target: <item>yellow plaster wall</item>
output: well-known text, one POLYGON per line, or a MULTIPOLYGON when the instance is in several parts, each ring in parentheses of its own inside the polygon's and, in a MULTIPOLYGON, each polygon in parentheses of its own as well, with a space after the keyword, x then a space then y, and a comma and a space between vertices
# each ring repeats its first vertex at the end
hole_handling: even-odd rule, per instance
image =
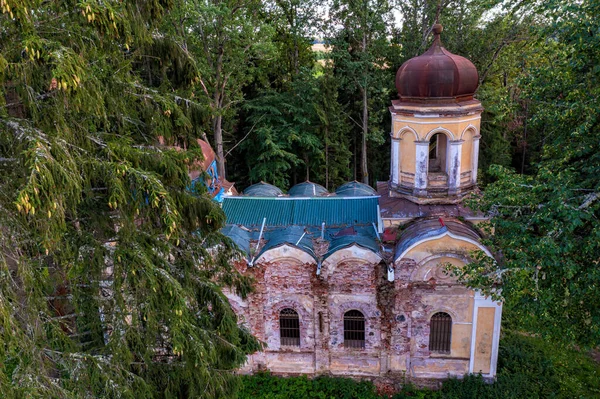
MULTIPOLYGON (((472 331, 472 321, 474 301, 473 292, 463 287, 457 287, 454 289, 449 289, 447 293, 438 290, 435 295, 428 295, 423 297, 423 302, 436 313, 439 311, 449 313, 452 317, 452 325, 451 348, 450 357, 468 359, 470 356, 472 331)), ((440 355, 432 354, 432 357, 448 357, 448 355, 440 355)))
POLYGON ((470 357, 471 340, 472 332, 472 324, 454 324, 452 328, 451 354, 453 357, 468 358, 470 357))
POLYGON ((456 278, 449 273, 445 271, 445 265, 449 263, 454 266, 461 267, 465 265, 465 262, 456 258, 447 256, 443 256, 431 260, 427 262, 412 273, 411 280, 421 280, 426 281, 433 277, 434 278, 439 281, 456 281, 456 278))
POLYGON ((412 132, 409 131, 402 134, 400 144, 400 170, 406 172, 415 174, 415 163, 416 151, 415 138, 412 132))
POLYGON ((408 127, 414 130, 417 134, 420 141, 425 140, 427 135, 432 131, 441 127, 450 131, 454 136, 453 140, 458 140, 467 127, 471 125, 479 132, 480 120, 479 115, 471 115, 452 117, 427 117, 427 118, 404 115, 394 115, 394 137, 398 138, 403 129, 408 127))
POLYGON ((469 130, 463 135, 463 140, 461 158, 461 172, 466 172, 472 170, 473 137, 473 134, 471 130, 469 130))
POLYGON ((475 347, 475 351, 473 373, 479 373, 486 374, 490 372, 490 367, 492 352, 492 343, 494 324, 495 308, 485 307, 480 307, 478 310, 475 347))
POLYGON ((448 253, 464 253, 465 257, 471 251, 481 249, 474 244, 447 236, 444 236, 438 239, 427 241, 419 244, 410 250, 403 257, 414 259, 418 264, 424 259, 434 254, 447 252, 448 253))

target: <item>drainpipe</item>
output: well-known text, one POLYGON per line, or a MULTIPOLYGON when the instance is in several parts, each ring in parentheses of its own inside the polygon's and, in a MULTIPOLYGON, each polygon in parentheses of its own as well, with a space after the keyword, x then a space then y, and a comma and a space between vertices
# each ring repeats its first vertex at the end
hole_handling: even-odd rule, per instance
MULTIPOLYGON (((266 216, 263 220, 260 231, 259 236, 255 249, 255 253, 257 252, 260 245, 260 241, 261 241, 264 230, 264 229, 266 222, 266 216)), ((255 257, 256 256, 253 256, 249 264, 250 267, 252 267, 254 263, 255 257)))

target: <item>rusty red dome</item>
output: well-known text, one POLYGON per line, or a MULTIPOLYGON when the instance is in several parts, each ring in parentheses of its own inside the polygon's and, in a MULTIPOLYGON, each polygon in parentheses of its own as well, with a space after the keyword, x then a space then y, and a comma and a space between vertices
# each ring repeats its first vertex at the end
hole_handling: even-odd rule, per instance
POLYGON ((451 99, 455 101, 471 100, 477 87, 479 82, 478 71, 471 61, 461 56, 453 54, 441 46, 440 34, 443 26, 437 24, 433 26, 434 41, 431 47, 423 54, 407 61, 398 69, 396 77, 396 87, 401 100, 409 102, 413 101, 451 99))

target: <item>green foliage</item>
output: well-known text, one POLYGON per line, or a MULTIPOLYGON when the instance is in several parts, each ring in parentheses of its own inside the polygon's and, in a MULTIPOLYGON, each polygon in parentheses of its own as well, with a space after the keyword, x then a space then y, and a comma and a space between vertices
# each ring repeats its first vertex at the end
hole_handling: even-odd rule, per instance
POLYGON ((0 81, 1 99, 6 102, 0 109, 0 341, 0 391, 6 398, 78 398, 82 397, 125 398, 221 397, 233 395, 239 381, 233 372, 258 345, 246 330, 237 326, 236 317, 220 289, 226 285, 244 295, 250 283, 230 265, 236 254, 229 242, 217 232, 225 220, 222 211, 202 192, 189 192, 188 166, 203 158, 195 143, 192 120, 201 112, 197 104, 183 95, 191 92, 189 57, 170 40, 154 39, 155 30, 174 5, 169 1, 80 2, 2 2, 0 59, 5 66, 0 81), (163 60, 174 68, 160 71, 147 58, 163 60), (183 150, 156 146, 160 139, 187 147, 183 150))
POLYGON ((391 4, 385 0, 334 0, 331 5, 329 26, 326 32, 327 40, 332 48, 331 54, 335 75, 340 84, 340 92, 339 101, 343 104, 352 127, 355 164, 355 178, 359 176, 356 172, 358 162, 356 161, 360 156, 360 178, 363 183, 375 184, 369 175, 368 147, 382 144, 385 140, 382 121, 387 112, 390 85, 393 81, 393 71, 389 68, 391 55, 393 49, 388 38, 392 23, 391 4))
POLYGON ((248 120, 251 124, 248 133, 253 138, 243 142, 240 147, 243 153, 255 155, 246 161, 250 182, 265 181, 285 189, 300 181, 310 180, 328 186, 335 186, 347 181, 349 156, 348 141, 345 136, 346 120, 340 115, 342 107, 335 101, 338 87, 329 70, 318 76, 304 68, 290 85, 288 90, 266 90, 260 97, 248 102, 245 107, 248 113, 248 120))
POLYGON ((596 36, 590 34, 596 16, 600 10, 600 1, 591 1, 576 10, 570 2, 553 2, 534 9, 550 23, 539 30, 546 39, 538 46, 537 62, 527 66, 527 73, 518 81, 522 89, 521 97, 527 100, 529 136, 539 139, 539 155, 530 175, 520 175, 499 166, 490 169, 490 175, 495 181, 487 187, 477 206, 494 216, 489 226, 496 233, 485 242, 498 256, 497 264, 481 258, 466 268, 462 277, 473 286, 490 288, 493 284, 502 283, 502 295, 506 300, 506 310, 509 317, 517 326, 562 340, 592 346, 600 345, 600 288, 600 270, 597 266, 600 258, 600 231, 597 221, 600 214, 600 145, 597 116, 600 112, 598 76, 595 66, 600 60, 596 36))
MULTIPOLYGON (((555 344, 537 337, 528 336, 518 333, 509 332, 504 334, 500 343, 500 348, 497 380, 493 383, 485 382, 480 375, 466 376, 462 379, 450 379, 444 382, 440 390, 419 389, 409 384, 405 385, 401 391, 393 395, 393 399, 512 399, 529 398, 533 399, 552 398, 560 399, 581 398, 592 398, 600 396, 600 367, 586 354, 576 350, 559 347, 555 344)), ((372 383, 367 381, 358 382, 350 379, 341 378, 321 377, 311 380, 304 377, 280 378, 265 373, 252 376, 244 376, 240 399, 251 398, 255 399, 300 398, 358 398, 365 399, 386 397, 378 395, 372 383)))
POLYGON ((309 380, 306 376, 285 378, 271 376, 267 373, 241 377, 243 385, 239 395, 239 399, 303 399, 307 398, 316 399, 375 399, 379 397, 376 393, 375 389, 372 383, 367 381, 358 382, 347 378, 341 378, 321 377, 309 380))

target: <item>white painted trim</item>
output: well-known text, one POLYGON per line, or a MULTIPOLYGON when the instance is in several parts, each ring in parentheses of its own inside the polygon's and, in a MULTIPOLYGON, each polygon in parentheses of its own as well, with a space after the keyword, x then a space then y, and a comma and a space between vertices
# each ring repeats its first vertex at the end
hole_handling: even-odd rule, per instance
POLYGON ((429 141, 434 134, 439 133, 444 133, 448 136, 449 140, 447 141, 455 141, 456 139, 453 133, 449 130, 441 126, 439 126, 429 131, 426 135, 424 141, 429 141))
POLYGON ((478 131, 476 127, 472 124, 469 124, 462 132, 460 136, 461 141, 462 140, 464 136, 464 135, 468 130, 472 130, 474 133, 474 137, 478 135, 478 131))
POLYGON ((392 181, 395 185, 399 183, 400 161, 400 140, 393 137, 392 142, 391 168, 391 172, 392 181))
POLYGON ((428 181, 427 181, 429 158, 429 141, 415 141, 415 168, 414 187, 418 189, 426 189, 428 181))
POLYGON ((292 244, 284 243, 283 244, 269 249, 261 254, 261 255, 253 261, 255 265, 262 261, 265 262, 279 261, 284 259, 288 259, 291 261, 295 261, 299 264, 309 263, 312 264, 316 264, 317 262, 313 256, 306 251, 292 244), (282 250, 285 246, 294 252, 299 252, 299 254, 293 255, 292 254, 284 256, 276 256, 272 253, 273 251, 282 250))
POLYGON ((422 243, 443 238, 444 236, 448 236, 454 239, 467 242, 472 244, 476 246, 486 253, 489 257, 493 258, 492 254, 491 254, 487 248, 477 241, 470 238, 465 237, 454 234, 449 231, 451 230, 446 230, 446 232, 435 236, 429 237, 423 239, 418 241, 410 246, 403 252, 399 256, 395 257, 394 262, 396 262, 401 259, 411 250, 422 243))
POLYGON ((478 312, 479 308, 495 308, 492 340, 490 364, 490 370, 488 374, 481 374, 486 377, 495 377, 496 373, 501 324, 502 306, 502 302, 493 301, 491 297, 485 297, 478 291, 476 291, 474 299, 473 312, 473 322, 469 368, 469 373, 473 374, 474 370, 475 346, 476 342, 478 312))
MULTIPOLYGON (((445 125, 450 124, 456 124, 473 121, 482 119, 480 115, 475 117, 467 119, 457 119, 461 117, 456 117, 456 120, 445 121, 443 122, 445 125)), ((434 122, 432 121, 422 121, 424 122, 418 121, 406 120, 398 118, 393 119, 398 122, 408 123, 413 124, 431 124, 434 122)), ((450 117, 443 117, 444 119, 448 118, 452 118, 450 117)))
POLYGON ((418 135, 416 131, 412 128, 409 126, 404 126, 397 130, 396 135, 392 134, 392 138, 394 138, 400 140, 401 140, 401 136, 406 132, 410 132, 414 134, 415 138, 415 140, 418 140, 418 135))
POLYGON ((499 348, 499 344, 501 328, 502 306, 496 305, 495 313, 494 326, 492 345, 492 351, 490 371, 490 374, 493 378, 496 374, 497 363, 499 348))
POLYGON ((472 334, 471 341, 470 353, 469 364, 469 374, 473 373, 474 366, 475 346, 476 340, 476 336, 478 313, 477 298, 474 299, 473 308, 472 327, 471 336, 472 334))
POLYGON ((449 189, 453 190, 457 190, 460 186, 462 147, 463 140, 450 141, 448 146, 447 165, 448 185, 449 189))

